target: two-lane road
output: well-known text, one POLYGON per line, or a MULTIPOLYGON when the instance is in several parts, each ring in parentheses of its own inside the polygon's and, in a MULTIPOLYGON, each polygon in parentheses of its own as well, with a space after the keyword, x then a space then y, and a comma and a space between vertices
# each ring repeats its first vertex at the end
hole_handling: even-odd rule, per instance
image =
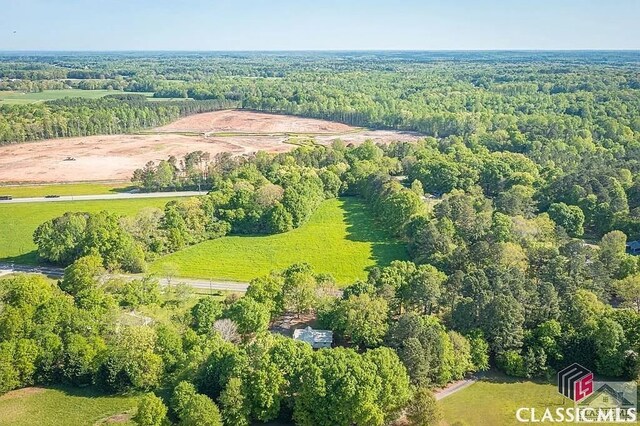
POLYGON ((57 202, 74 201, 112 200, 131 199, 158 198, 187 197, 206 195, 207 191, 181 191, 179 192, 164 192, 142 193, 120 193, 116 194, 86 195, 62 196, 53 198, 39 197, 21 198, 17 198, 9 200, 0 200, 0 204, 29 203, 57 202))
POLYGON ((15 273, 37 273, 49 276, 49 277, 58 278, 62 277, 64 273, 64 268, 41 266, 36 266, 22 265, 16 264, 0 263, 0 276, 15 273))
MULTIPOLYGON (((241 293, 246 292, 249 284, 245 282, 239 282, 219 280, 189 279, 176 277, 169 280, 165 278, 158 278, 159 283, 164 286, 171 284, 172 285, 180 283, 184 283, 196 289, 205 290, 210 290, 229 291, 241 293)), ((7 275, 14 273, 40 273, 54 278, 58 278, 62 277, 64 273, 64 269, 55 267, 31 266, 0 263, 0 276, 7 275)), ((124 274, 112 275, 129 279, 133 279, 140 278, 142 275, 124 274)))

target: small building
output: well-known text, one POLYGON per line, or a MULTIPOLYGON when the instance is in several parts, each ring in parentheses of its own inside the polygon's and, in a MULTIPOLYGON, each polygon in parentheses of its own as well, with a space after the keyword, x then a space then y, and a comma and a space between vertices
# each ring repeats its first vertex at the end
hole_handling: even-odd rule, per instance
MULTIPOLYGON (((609 384, 604 384, 586 398, 579 403, 580 408, 586 407, 598 410, 604 410, 607 412, 618 412, 621 419, 630 419, 630 410, 634 410, 636 406, 635 402, 629 401, 624 395, 624 391, 620 391, 613 388, 609 384)), ((587 411, 584 416, 594 422, 598 420, 598 416, 597 412, 591 412, 587 411)), ((629 395, 634 399, 636 391, 634 386, 629 395)))
POLYGON ((639 255, 640 253, 640 241, 635 240, 637 241, 631 241, 626 243, 626 249, 629 254, 635 255, 639 255))
POLYGON ((329 330, 315 330, 308 326, 303 329, 298 329, 294 330, 293 337, 295 340, 299 340, 305 342, 309 344, 315 349, 326 348, 330 348, 333 342, 333 332, 329 330))
POLYGON ((598 408, 625 408, 634 407, 633 403, 625 398, 624 392, 618 392, 610 386, 605 384, 598 389, 585 399, 580 402, 580 405, 598 408))

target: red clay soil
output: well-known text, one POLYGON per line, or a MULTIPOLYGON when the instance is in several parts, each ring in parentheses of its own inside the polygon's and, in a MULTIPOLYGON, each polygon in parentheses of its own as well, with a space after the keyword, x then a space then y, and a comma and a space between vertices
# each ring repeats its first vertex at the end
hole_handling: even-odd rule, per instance
POLYGON ((412 141, 419 139, 419 135, 407 132, 377 131, 353 128, 343 124, 289 116, 230 110, 199 114, 184 118, 155 130, 157 132, 134 135, 108 135, 46 140, 0 147, 0 183, 53 183, 60 182, 129 180, 134 170, 142 167, 149 161, 157 162, 173 155, 179 158, 190 152, 201 150, 214 155, 221 152, 228 152, 239 155, 262 151, 279 153, 294 149, 298 143, 311 139, 316 143, 327 144, 338 138, 347 143, 358 144, 370 139, 377 143, 387 143, 393 141, 412 141), (303 136, 290 136, 286 134, 306 134, 303 136), (233 135, 215 135, 226 132, 233 135))
POLYGON ((154 129, 159 132, 196 132, 200 133, 233 132, 274 134, 275 133, 312 133, 316 134, 323 133, 344 133, 356 130, 353 127, 339 123, 314 119, 283 115, 271 114, 237 110, 225 110, 193 115, 178 120, 170 124, 154 129))
POLYGON ((0 182, 11 183, 61 182, 84 181, 129 180, 134 170, 142 167, 149 161, 159 161, 173 155, 179 158, 190 152, 198 150, 209 152, 212 156, 220 152, 230 152, 236 154, 242 154, 262 150, 273 152, 289 151, 293 146, 259 138, 249 141, 238 138, 221 140, 170 134, 158 135, 115 135, 57 139, 0 147, 0 182), (71 162, 67 157, 76 158, 71 162))

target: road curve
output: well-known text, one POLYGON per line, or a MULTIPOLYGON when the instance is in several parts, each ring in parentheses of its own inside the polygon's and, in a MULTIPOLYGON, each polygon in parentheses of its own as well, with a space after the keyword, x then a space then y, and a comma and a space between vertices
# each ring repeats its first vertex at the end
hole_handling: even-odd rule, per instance
MULTIPOLYGON (((164 286, 171 285, 175 285, 179 283, 184 283, 195 289, 206 290, 231 291, 241 293, 245 293, 250 283, 219 280, 189 279, 176 277, 169 280, 165 278, 158 278, 159 283, 164 286)), ((0 263, 0 276, 7 275, 14 273, 40 273, 55 278, 59 278, 63 276, 64 272, 63 268, 54 267, 34 266, 0 263)), ((112 277, 121 277, 127 279, 132 279, 141 278, 141 275, 127 274, 117 274, 112 277)))
POLYGON ((485 372, 477 372, 469 377, 452 383, 434 393, 435 399, 439 401, 440 400, 460 391, 472 385, 486 376, 485 372))
POLYGON ((72 201, 114 200, 129 199, 154 198, 188 197, 206 195, 207 191, 181 191, 179 192, 164 192, 142 193, 124 193, 112 194, 90 195, 61 196, 54 198, 37 197, 25 198, 17 198, 10 200, 0 200, 0 204, 31 203, 57 202, 72 201))

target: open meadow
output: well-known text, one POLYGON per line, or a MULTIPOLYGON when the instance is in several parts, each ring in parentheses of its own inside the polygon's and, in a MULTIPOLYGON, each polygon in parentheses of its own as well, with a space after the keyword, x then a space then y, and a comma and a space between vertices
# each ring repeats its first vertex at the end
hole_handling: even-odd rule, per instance
POLYGON ((266 274, 272 270, 281 269, 297 262, 308 262, 319 273, 330 273, 342 286, 367 277, 367 268, 375 265, 384 266, 396 259, 406 259, 407 255, 404 245, 391 239, 374 221, 363 202, 355 198, 343 198, 325 201, 305 225, 286 233, 266 236, 230 236, 204 242, 161 258, 152 265, 152 270, 161 274, 165 264, 175 264, 181 277, 206 278, 245 281, 266 274))
POLYGON ((504 382, 496 381, 480 381, 441 400, 446 425, 452 425, 456 422, 464 422, 461 424, 477 426, 512 425, 518 424, 515 416, 516 410, 520 407, 552 407, 561 406, 563 398, 557 391, 556 386, 546 383, 508 381, 504 382))
POLYGON ((0 396, 0 426, 72 426, 117 424, 121 426, 134 425, 130 418, 135 409, 138 397, 129 395, 104 395, 90 388, 45 388, 31 387, 12 391, 0 396))
POLYGON ((48 220, 70 211, 98 212, 104 210, 123 215, 134 215, 144 207, 156 207, 161 208, 173 198, 155 198, 148 199, 71 202, 39 203, 0 204, 0 256, 0 262, 9 262, 13 261, 24 264, 35 264, 37 260, 35 251, 36 247, 32 240, 32 234, 39 225, 48 220))

